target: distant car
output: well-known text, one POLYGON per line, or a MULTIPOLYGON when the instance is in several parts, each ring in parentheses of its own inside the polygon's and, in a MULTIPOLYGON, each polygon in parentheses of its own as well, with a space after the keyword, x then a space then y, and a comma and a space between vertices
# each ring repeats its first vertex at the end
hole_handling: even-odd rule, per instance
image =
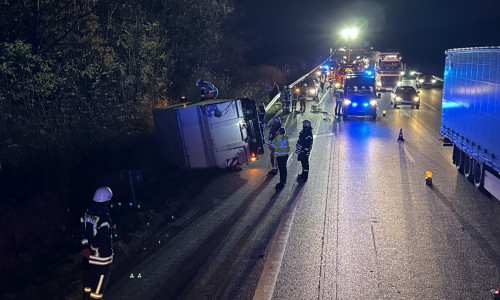
POLYGON ((305 83, 307 86, 308 97, 312 97, 314 101, 315 100, 319 99, 319 91, 320 85, 319 81, 316 77, 312 76, 308 76, 300 83, 300 87, 303 88, 305 83))
POLYGON ((411 105, 411 108, 416 107, 416 109, 419 109, 421 101, 420 102, 419 92, 417 92, 413 86, 397 86, 392 89, 391 94, 391 106, 396 107, 399 105, 411 105))
POLYGON ((429 74, 419 74, 416 79, 416 86, 417 88, 424 87, 437 87, 439 86, 441 82, 434 77, 436 76, 429 74))

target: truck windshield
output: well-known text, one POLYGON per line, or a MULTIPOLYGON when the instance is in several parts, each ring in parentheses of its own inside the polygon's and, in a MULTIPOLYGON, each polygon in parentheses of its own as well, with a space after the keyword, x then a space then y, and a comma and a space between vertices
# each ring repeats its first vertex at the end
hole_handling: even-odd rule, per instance
POLYGON ((401 68, 401 62, 380 62, 380 70, 383 71, 391 71, 400 70, 401 68))
POLYGON ((346 87, 346 90, 349 95, 375 95, 375 90, 373 86, 359 85, 350 85, 346 87))

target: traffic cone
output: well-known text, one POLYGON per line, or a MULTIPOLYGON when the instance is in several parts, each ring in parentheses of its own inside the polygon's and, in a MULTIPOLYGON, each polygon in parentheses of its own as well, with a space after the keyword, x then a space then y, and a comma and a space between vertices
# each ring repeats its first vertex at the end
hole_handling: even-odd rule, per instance
POLYGON ((401 127, 399 134, 399 136, 397 140, 400 141, 404 141, 402 129, 401 127))

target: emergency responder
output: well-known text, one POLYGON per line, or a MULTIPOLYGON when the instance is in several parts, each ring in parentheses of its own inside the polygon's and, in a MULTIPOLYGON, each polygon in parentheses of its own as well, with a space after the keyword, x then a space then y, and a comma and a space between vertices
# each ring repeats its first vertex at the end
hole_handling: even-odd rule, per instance
POLYGON ((307 84, 304 83, 302 86, 300 93, 299 99, 300 103, 300 109, 302 113, 305 112, 306 108, 307 92, 307 84))
POLYGON ((282 94, 284 94, 285 108, 286 112, 289 113, 290 111, 290 92, 291 94, 289 87, 285 85, 283 88, 282 94))
POLYGON ((274 82, 273 85, 270 86, 268 90, 269 94, 269 100, 272 101, 274 97, 280 93, 279 87, 277 83, 274 82))
POLYGON ((301 163, 302 167, 302 173, 298 176, 297 180, 306 182, 308 178, 309 168, 309 157, 313 142, 313 138, 311 122, 309 120, 305 120, 302 122, 303 126, 303 130, 299 134, 299 138, 296 145, 296 151, 295 151, 298 155, 298 159, 301 163))
POLYGON ((200 94, 201 92, 200 99, 201 101, 206 100, 215 99, 218 95, 218 90, 212 83, 204 81, 203 79, 199 79, 196 81, 196 85, 200 88, 200 94))
POLYGON ((271 175, 275 175, 278 173, 278 169, 277 162, 275 158, 274 147, 272 146, 273 142, 273 141, 277 135, 279 130, 281 127, 281 120, 279 117, 275 117, 270 123, 269 126, 270 128, 269 133, 268 146, 270 153, 270 157, 272 169, 267 173, 271 175))
POLYGON ((286 166, 290 149, 288 136, 285 134, 285 130, 283 127, 279 128, 277 136, 273 139, 272 146, 274 150, 280 175, 280 181, 275 187, 277 191, 283 189, 286 183, 287 175, 287 166, 286 166))
POLYGON ((298 103, 300 91, 299 85, 298 87, 297 85, 293 87, 293 89, 291 99, 291 109, 294 113, 296 111, 297 101, 298 103))
POLYGON ((280 100, 282 105, 282 109, 283 113, 287 113, 287 109, 286 105, 285 94, 283 90, 281 93, 280 91, 280 100))
POLYGON ((266 122, 266 114, 265 107, 263 102, 260 102, 258 105, 258 119, 260 131, 262 139, 262 143, 263 145, 265 144, 264 129, 266 122))
POLYGON ((110 271, 110 266, 113 260, 112 231, 112 222, 106 206, 113 194, 110 188, 103 186, 96 190, 93 197, 93 201, 86 211, 84 215, 80 220, 82 229, 82 233, 81 244, 83 248, 81 253, 84 257, 87 269, 84 279, 84 299, 102 299, 104 291, 108 282, 110 271))

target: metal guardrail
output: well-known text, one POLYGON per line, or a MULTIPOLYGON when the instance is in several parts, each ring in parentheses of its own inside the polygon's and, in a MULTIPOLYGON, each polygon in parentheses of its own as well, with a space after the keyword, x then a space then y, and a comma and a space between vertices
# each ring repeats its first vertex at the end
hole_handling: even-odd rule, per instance
MULTIPOLYGON (((316 71, 318 67, 320 67, 326 62, 335 54, 336 50, 336 48, 324 62, 314 68, 310 71, 295 81, 288 85, 290 86, 294 86, 298 83, 305 79, 306 77, 310 75, 315 71, 316 71)), ((269 103, 265 108, 266 111, 268 111, 280 97, 280 94, 277 94, 269 103)))

